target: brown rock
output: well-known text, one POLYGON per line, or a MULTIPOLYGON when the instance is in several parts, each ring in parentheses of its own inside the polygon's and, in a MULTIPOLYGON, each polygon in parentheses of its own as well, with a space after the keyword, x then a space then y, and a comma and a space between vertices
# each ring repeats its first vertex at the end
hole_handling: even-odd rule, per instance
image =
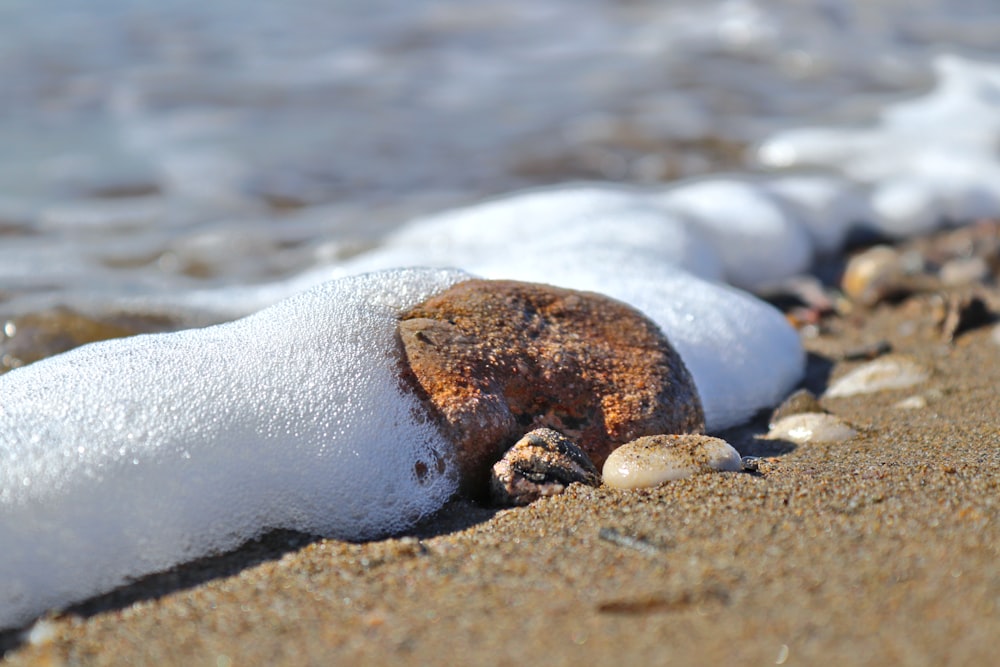
POLYGON ((534 429, 515 443, 491 469, 490 480, 490 497, 493 504, 503 506, 526 505, 542 497, 561 494, 571 483, 581 483, 597 487, 601 481, 600 474, 587 455, 572 442, 553 429, 534 429))
POLYGON ((521 282, 472 280, 458 284, 402 315, 399 332, 409 370, 403 375, 426 400, 445 435, 456 444, 464 491, 481 495, 490 466, 524 433, 535 428, 553 428, 575 441, 599 468, 614 447, 646 434, 701 432, 705 426, 702 408, 692 379, 683 362, 654 323, 629 306, 597 294, 521 282))

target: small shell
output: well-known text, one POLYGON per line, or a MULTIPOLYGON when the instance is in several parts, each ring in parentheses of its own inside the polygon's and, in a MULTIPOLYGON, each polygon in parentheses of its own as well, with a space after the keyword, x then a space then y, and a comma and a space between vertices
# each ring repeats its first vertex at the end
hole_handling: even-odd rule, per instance
POLYGON ((741 471, 743 467, 740 455, 731 445, 722 439, 700 435, 659 435, 639 438, 623 445, 610 454, 603 467, 604 484, 613 488, 630 489, 651 487, 669 481, 685 478, 697 473, 717 471, 741 471))
POLYGON ((492 468, 490 478, 490 496, 493 504, 501 506, 526 505, 541 497, 561 494, 571 483, 577 482, 595 486, 600 485, 600 478, 597 470, 587 455, 571 441, 552 429, 543 428, 531 431, 514 444, 492 468))
POLYGON ((874 305, 899 288, 905 275, 903 263, 900 253, 894 248, 887 246, 874 246, 850 258, 841 281, 842 290, 854 301, 869 306, 874 305))
POLYGON ((857 435, 857 431, 837 417, 824 413, 813 412, 791 415, 783 418, 774 423, 766 436, 767 439, 780 439, 798 443, 817 442, 838 442, 847 440, 857 435))
POLYGON ((884 390, 908 388, 924 381, 929 377, 929 372, 917 363, 905 357, 890 355, 875 360, 859 367, 832 383, 826 392, 825 397, 845 397, 876 392, 884 390))

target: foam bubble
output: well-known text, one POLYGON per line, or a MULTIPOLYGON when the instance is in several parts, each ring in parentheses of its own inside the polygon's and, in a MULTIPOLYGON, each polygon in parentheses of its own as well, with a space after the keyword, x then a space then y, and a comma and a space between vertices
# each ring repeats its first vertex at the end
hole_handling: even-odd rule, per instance
POLYGON ((215 327, 96 343, 0 376, 0 518, 0 628, 22 622, 45 610, 107 590, 133 577, 234 547, 268 529, 284 528, 360 540, 399 531, 440 506, 457 488, 448 445, 424 418, 418 400, 399 386, 395 344, 398 313, 468 276, 454 271, 401 270, 350 278, 323 285, 245 319, 215 327))
POLYGON ((760 288, 809 269, 813 254, 813 246, 808 234, 798 221, 762 186, 735 178, 715 177, 691 182, 671 188, 656 198, 657 203, 672 211, 692 218, 695 225, 709 237, 722 260, 726 279, 738 287, 753 289, 760 288))

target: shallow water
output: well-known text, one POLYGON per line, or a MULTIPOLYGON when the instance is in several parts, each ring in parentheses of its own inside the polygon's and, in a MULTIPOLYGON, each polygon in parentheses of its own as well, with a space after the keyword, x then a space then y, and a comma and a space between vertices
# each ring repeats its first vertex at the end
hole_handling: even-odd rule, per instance
POLYGON ((378 242, 380 234, 412 216, 528 185, 582 179, 655 183, 720 169, 749 168, 752 145, 778 129, 817 121, 845 123, 868 121, 884 102, 930 85, 929 59, 940 50, 978 55, 1000 41, 1000 21, 990 0, 817 2, 548 0, 399 2, 291 0, 277 4, 171 0, 154 4, 104 0, 89 3, 10 1, 0 7, 0 315, 9 315, 94 294, 115 297, 201 286, 259 281, 347 257, 378 242))

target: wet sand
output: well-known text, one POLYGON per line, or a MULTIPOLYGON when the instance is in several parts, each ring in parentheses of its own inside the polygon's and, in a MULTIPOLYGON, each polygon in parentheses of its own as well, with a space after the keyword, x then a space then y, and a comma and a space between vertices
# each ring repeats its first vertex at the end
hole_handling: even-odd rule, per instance
MULTIPOLYGON (((768 419, 723 435, 745 455, 765 456, 759 472, 703 475, 649 490, 621 491, 573 486, 567 494, 522 508, 498 511, 459 501, 409 536, 359 545, 285 533, 273 534, 236 552, 151 577, 36 626, 34 642, 10 632, 0 636, 8 664, 319 664, 705 664, 983 665, 995 659, 995 638, 1000 635, 1000 413, 1000 328, 989 322, 944 343, 940 331, 941 296, 933 288, 891 303, 826 318, 819 334, 804 340, 812 356, 806 386, 817 392, 862 361, 842 361, 845 354, 882 340, 932 370, 930 379, 914 388, 822 401, 824 407, 859 429, 858 437, 836 444, 801 444, 759 440, 768 419), (897 408, 899 400, 920 395, 926 407, 897 408)), ((980 286, 994 312, 1000 305, 1000 290, 980 286)))

